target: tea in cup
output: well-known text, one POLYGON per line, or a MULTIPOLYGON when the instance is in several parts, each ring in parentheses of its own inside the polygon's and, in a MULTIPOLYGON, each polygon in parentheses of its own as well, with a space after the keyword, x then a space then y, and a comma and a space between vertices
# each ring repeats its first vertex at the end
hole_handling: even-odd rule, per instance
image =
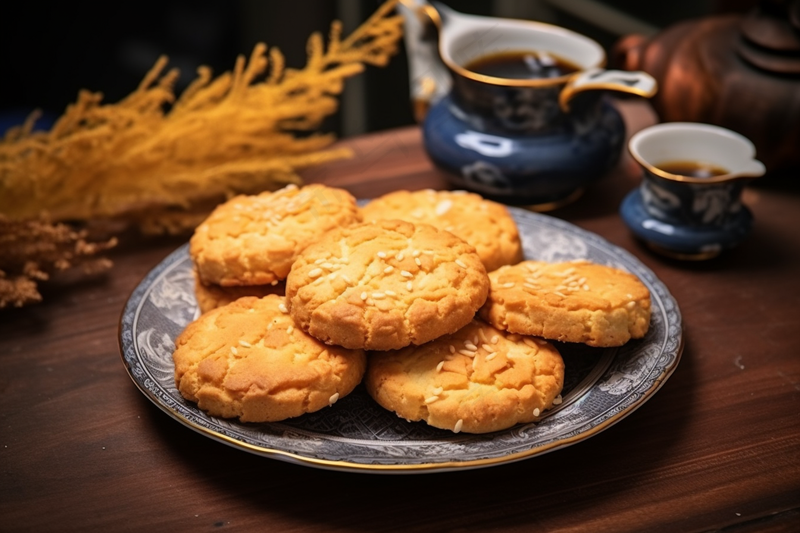
POLYGON ((631 192, 622 203, 620 210, 622 218, 635 235, 656 251, 682 259, 707 259, 739 244, 752 228, 752 214, 741 202, 741 194, 746 183, 765 174, 765 166, 755 158, 755 147, 747 138, 727 129, 707 124, 675 122, 659 124, 645 129, 632 136, 628 146, 632 156, 642 168, 643 179, 639 188, 631 192))

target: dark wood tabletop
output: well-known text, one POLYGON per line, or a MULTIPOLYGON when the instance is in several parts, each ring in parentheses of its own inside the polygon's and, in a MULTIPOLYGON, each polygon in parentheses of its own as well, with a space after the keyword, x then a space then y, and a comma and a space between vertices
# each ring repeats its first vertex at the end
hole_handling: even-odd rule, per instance
MULTIPOLYGON (((324 470, 261 457, 225 445, 189 429, 163 412, 138 390, 127 373, 118 348, 119 319, 127 298, 143 277, 186 238, 126 238, 109 255, 116 265, 102 278, 45 287, 44 303, 0 312, 0 531, 289 531, 301 533, 341 531, 524 531, 747 532, 800 531, 800 191, 790 180, 764 178, 748 187, 743 198, 755 216, 754 232, 739 247, 707 262, 679 262, 654 255, 634 239, 618 215, 619 203, 641 178, 626 154, 617 168, 590 188, 577 202, 549 214, 596 233, 635 255, 663 281, 677 301, 683 316, 685 347, 678 369, 652 398, 618 424, 575 445, 513 463, 479 469, 420 475, 365 474, 324 470)), ((409 127, 347 140, 356 157, 305 171, 305 180, 342 187, 365 199, 397 189, 447 188, 446 178, 425 158, 419 128, 409 127)), ((631 132, 656 121, 648 105, 633 100, 618 102, 631 132)))

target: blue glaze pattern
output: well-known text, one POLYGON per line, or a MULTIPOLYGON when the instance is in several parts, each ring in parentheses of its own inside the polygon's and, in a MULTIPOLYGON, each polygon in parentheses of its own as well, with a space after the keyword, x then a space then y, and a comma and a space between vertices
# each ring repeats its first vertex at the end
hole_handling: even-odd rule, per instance
POLYGON ((552 128, 540 133, 499 131, 496 123, 489 124, 479 114, 466 112, 448 95, 431 108, 423 124, 423 142, 428 155, 437 166, 446 171, 453 186, 477 192, 489 198, 513 205, 541 204, 560 201, 597 179, 617 163, 625 137, 625 126, 617 110, 604 99, 596 100, 596 105, 585 107, 583 111, 567 115, 552 128))

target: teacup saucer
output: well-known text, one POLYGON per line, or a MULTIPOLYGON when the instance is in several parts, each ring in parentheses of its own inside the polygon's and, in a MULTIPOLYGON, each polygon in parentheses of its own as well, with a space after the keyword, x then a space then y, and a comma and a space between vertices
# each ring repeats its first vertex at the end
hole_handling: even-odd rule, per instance
POLYGON ((624 222, 635 235, 654 251, 673 258, 684 260, 703 260, 715 257, 725 250, 735 247, 745 238, 752 228, 753 220, 751 212, 743 205, 739 212, 724 225, 699 227, 690 225, 683 225, 670 221, 656 219, 646 210, 640 189, 638 188, 629 193, 623 201, 620 208, 620 214, 624 222))

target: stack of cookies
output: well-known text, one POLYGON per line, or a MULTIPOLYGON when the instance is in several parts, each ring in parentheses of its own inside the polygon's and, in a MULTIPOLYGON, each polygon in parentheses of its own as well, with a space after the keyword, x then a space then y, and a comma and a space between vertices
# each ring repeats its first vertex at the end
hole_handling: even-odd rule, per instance
POLYGON ((378 198, 360 210, 348 192, 316 184, 248 197, 237 197, 219 207, 195 232, 189 249, 197 275, 197 298, 203 314, 178 337, 174 354, 177 386, 183 396, 211 414, 254 422, 280 420, 325 408, 352 391, 360 382, 379 405, 410 421, 423 420, 432 426, 457 432, 486 433, 537 420, 559 401, 564 379, 564 359, 547 339, 613 347, 644 335, 649 325, 649 291, 634 276, 608 267, 582 262, 551 264, 523 260, 518 228, 505 207, 468 192, 401 191, 378 198))

